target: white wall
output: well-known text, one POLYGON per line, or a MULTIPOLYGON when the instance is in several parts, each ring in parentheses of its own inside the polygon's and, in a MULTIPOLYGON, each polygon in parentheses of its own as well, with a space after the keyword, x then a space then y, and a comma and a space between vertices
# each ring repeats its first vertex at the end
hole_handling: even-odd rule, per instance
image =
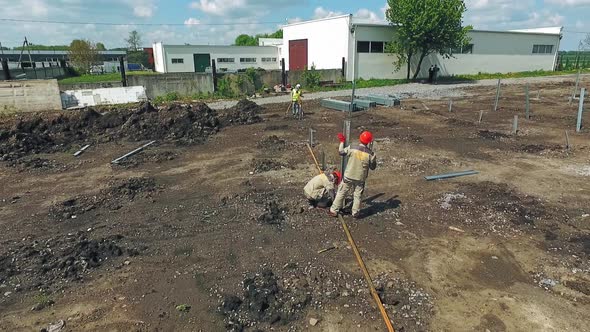
POLYGON ((68 90, 61 93, 61 100, 64 108, 104 105, 115 105, 120 104, 133 103, 147 100, 146 92, 144 86, 135 86, 133 87, 128 87, 108 88, 88 90, 68 90))
POLYGON ((36 80, 6 81, 0 82, 0 113, 21 112, 32 112, 54 110, 61 110, 62 106, 58 84, 54 78, 49 80, 36 80))
POLYGON ((160 41, 159 43, 154 43, 153 46, 154 63, 156 72, 164 73, 166 72, 165 61, 164 56, 163 45, 160 41))
POLYGON ((350 16, 341 16, 337 17, 313 21, 292 24, 283 27, 283 54, 286 64, 286 69, 289 70, 289 41, 293 40, 308 39, 308 66, 311 67, 313 63, 317 69, 337 69, 342 67, 342 56, 348 59, 349 49, 349 26, 350 16))
MULTIPOLYGON (((280 60, 277 47, 271 46, 217 46, 169 45, 163 45, 163 65, 160 66, 156 65, 156 71, 169 73, 194 72, 194 54, 210 54, 211 59, 215 59, 218 71, 226 67, 230 72, 252 67, 270 70, 280 69, 280 60), (240 63, 240 58, 256 58, 256 62, 252 63, 240 63), (234 63, 225 63, 217 61, 220 58, 235 58, 234 63), (276 62, 263 62, 262 57, 267 58, 275 58, 276 62), (183 59, 183 64, 172 63, 172 59, 183 59), (160 70, 164 67, 165 71, 160 70)), ((156 45, 154 45, 154 55, 156 64, 161 61, 156 51, 156 45)))

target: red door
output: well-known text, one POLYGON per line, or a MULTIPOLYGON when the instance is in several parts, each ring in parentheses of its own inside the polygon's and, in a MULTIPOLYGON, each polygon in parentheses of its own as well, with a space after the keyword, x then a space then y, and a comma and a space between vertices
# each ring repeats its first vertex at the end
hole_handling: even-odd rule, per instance
POLYGON ((289 71, 305 70, 308 65, 308 39, 303 39, 301 40, 293 40, 289 41, 289 71))

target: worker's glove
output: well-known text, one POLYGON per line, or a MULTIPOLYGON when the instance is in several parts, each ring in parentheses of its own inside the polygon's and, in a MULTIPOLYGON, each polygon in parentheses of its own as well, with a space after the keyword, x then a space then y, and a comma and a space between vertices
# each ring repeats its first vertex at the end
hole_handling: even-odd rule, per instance
POLYGON ((346 138, 343 133, 339 133, 338 136, 338 138, 341 143, 345 143, 346 142, 346 138))

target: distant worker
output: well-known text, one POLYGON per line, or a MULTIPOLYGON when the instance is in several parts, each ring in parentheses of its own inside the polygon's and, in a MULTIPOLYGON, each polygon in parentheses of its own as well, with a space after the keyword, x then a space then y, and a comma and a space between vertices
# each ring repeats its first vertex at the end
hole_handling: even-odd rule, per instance
POLYGON ((434 65, 431 65, 431 67, 429 69, 428 83, 433 83, 434 77, 434 65))
POLYGON ((300 84, 297 84, 291 93, 292 95, 292 112, 293 116, 298 117, 302 112, 302 107, 301 103, 302 103, 301 99, 303 95, 300 84))
POLYGON ((359 136, 360 144, 354 148, 350 147, 345 147, 346 137, 341 133, 337 134, 340 141, 339 150, 340 156, 348 156, 348 161, 344 175, 343 181, 339 187, 333 204, 329 212, 330 216, 337 217, 338 213, 343 207, 346 196, 353 192, 353 197, 352 216, 355 218, 360 218, 360 206, 365 187, 365 182, 368 176, 369 170, 375 170, 377 165, 376 156, 369 146, 373 140, 373 136, 371 132, 365 131, 359 136))
POLYGON ((433 70, 433 82, 436 86, 437 83, 438 75, 439 70, 440 72, 440 68, 435 63, 433 70))
POLYGON ((335 197, 335 192, 342 179, 341 173, 337 171, 333 172, 325 172, 316 176, 309 181, 304 188, 304 193, 309 202, 310 206, 320 208, 325 208, 330 207, 335 197))

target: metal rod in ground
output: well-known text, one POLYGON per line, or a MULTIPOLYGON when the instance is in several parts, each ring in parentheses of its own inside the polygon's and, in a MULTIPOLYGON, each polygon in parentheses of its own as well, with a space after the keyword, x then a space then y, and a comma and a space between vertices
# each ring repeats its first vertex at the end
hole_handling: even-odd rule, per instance
POLYGON ((568 150, 570 149, 570 145, 569 134, 567 130, 565 130, 566 145, 566 149, 568 150))
POLYGON ((574 88, 571 99, 570 100, 570 104, 572 104, 576 97, 577 92, 579 84, 580 72, 580 70, 578 70, 577 74, 574 88))
POLYGON ((582 118, 584 107, 584 101, 586 89, 584 88, 582 88, 580 92, 579 103, 579 107, 577 121, 576 131, 579 132, 581 131, 582 125, 582 118))
POLYGON ((530 93, 529 84, 527 84, 525 90, 526 88, 526 110, 525 112, 527 121, 529 118, 530 120, 530 93))
POLYGON ((152 145, 157 142, 156 141, 152 141, 148 143, 116 159, 111 162, 114 164, 116 164, 123 160, 140 152, 151 145, 152 145))
POLYGON ((86 145, 83 147, 78 151, 74 154, 74 157, 77 157, 81 155, 86 150, 90 147, 90 145, 86 145))
POLYGON ((464 176, 479 174, 479 172, 471 170, 468 171, 453 173, 444 174, 431 176, 427 176, 424 178, 428 181, 446 179, 464 176))
POLYGON ((326 168, 326 162, 325 153, 322 149, 320 157, 321 161, 321 166, 324 171, 326 168))
POLYGON ((501 83, 501 79, 498 79, 497 90, 496 94, 494 107, 494 111, 497 111, 499 102, 500 93, 501 83))
POLYGON ((449 101, 449 112, 452 112, 453 102, 453 101, 451 98, 449 101))
POLYGON ((483 118, 484 112, 483 110, 480 110, 478 123, 481 123, 483 118))
POLYGON ((311 128, 309 128, 309 144, 312 148, 314 145, 314 130, 311 128))
POLYGON ((393 326, 387 312, 384 307, 382 302, 374 286, 372 279, 360 254, 360 252, 354 240, 346 223, 341 215, 338 215, 339 220, 340 220, 351 247, 359 265, 362 271, 368 286, 370 292, 381 314, 384 321, 389 332, 394 332, 393 326))
MULTIPOLYGON (((350 145, 350 136, 351 120, 345 120, 344 123, 343 128, 344 134, 346 138, 345 145, 345 147, 349 145, 350 145)), ((342 156, 341 159, 341 165, 340 169, 343 175, 346 168, 347 162, 346 156, 342 156)))
POLYGON ((518 132, 518 115, 515 115, 513 121, 512 134, 516 135, 518 132))

